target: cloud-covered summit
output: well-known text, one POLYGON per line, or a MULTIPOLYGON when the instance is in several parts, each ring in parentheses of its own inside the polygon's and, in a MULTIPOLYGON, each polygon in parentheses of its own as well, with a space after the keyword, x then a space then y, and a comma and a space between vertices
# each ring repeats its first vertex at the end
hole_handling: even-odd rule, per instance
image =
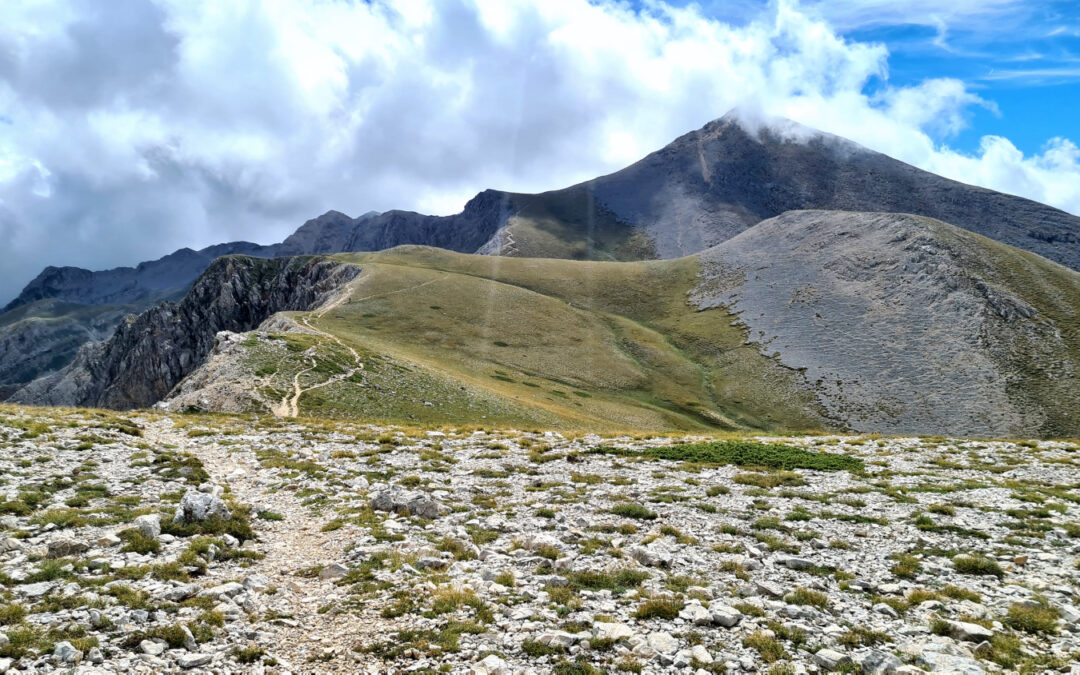
POLYGON ((204 2, 132 0, 120 3, 15 0, 0 7, 0 244, 8 253, 0 273, 0 303, 48 264, 104 268, 227 240, 278 241, 307 219, 332 208, 351 213, 398 208, 451 214, 483 187, 532 192, 560 187, 620 168, 736 105, 782 116, 843 136, 931 171, 1080 212, 1080 150, 1069 140, 1050 139, 1042 155, 1025 157, 1007 138, 986 137, 977 155, 957 153, 946 144, 974 107, 994 105, 958 79, 930 79, 909 87, 890 87, 886 47, 843 38, 818 12, 780 1, 747 20, 729 24, 695 7, 579 0, 503 2, 482 0, 204 2))

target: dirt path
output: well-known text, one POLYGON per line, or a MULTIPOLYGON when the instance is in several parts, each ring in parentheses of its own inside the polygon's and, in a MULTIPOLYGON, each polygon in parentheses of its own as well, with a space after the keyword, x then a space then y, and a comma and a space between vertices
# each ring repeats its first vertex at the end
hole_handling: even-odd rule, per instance
MULTIPOLYGON (((301 387, 301 377, 315 368, 317 364, 314 354, 309 354, 311 365, 295 374, 293 380, 293 391, 291 396, 287 395, 277 404, 271 407, 271 412, 277 417, 297 417, 299 413, 299 399, 306 392, 330 385, 353 376, 364 368, 364 364, 355 349, 343 343, 339 338, 316 327, 311 324, 311 313, 301 317, 301 322, 311 331, 323 337, 331 340, 343 348, 348 350, 353 358, 355 366, 340 374, 335 375, 320 383, 307 387, 301 387)), ((315 318, 322 318, 326 313, 348 301, 354 291, 351 285, 335 299, 318 310, 315 314, 315 318)))
MULTIPOLYGON (((309 354, 311 365, 295 374, 293 380, 293 391, 291 395, 286 395, 278 404, 271 406, 271 412, 277 417, 297 417, 299 413, 299 399, 304 393, 333 384, 351 377, 364 369, 364 364, 356 350, 343 342, 336 336, 319 329, 311 323, 312 313, 302 316, 301 321, 305 327, 316 334, 333 341, 341 347, 349 351, 356 365, 344 373, 335 375, 320 383, 305 388, 300 383, 301 376, 315 368, 317 364, 314 354, 309 354)), ((314 312, 314 319, 321 319, 325 314, 348 301, 355 290, 355 286, 350 284, 345 291, 332 301, 314 312)), ((435 279, 405 288, 359 298, 357 302, 414 290, 432 284, 435 279)))
POLYGON ((253 452, 229 447, 200 445, 192 448, 216 483, 229 486, 238 501, 252 505, 255 511, 271 511, 281 516, 281 520, 251 519, 259 537, 258 548, 266 557, 255 562, 244 573, 263 575, 277 591, 272 595, 274 611, 279 618, 259 624, 259 629, 270 632, 277 647, 273 653, 283 660, 282 669, 294 673, 318 672, 323 673, 373 672, 362 667, 363 655, 352 650, 361 636, 368 635, 373 628, 350 614, 326 610, 347 601, 348 597, 333 581, 297 574, 302 570, 344 562, 347 540, 339 531, 323 532, 322 528, 333 516, 315 514, 290 490, 267 490, 270 478, 260 466, 253 452))

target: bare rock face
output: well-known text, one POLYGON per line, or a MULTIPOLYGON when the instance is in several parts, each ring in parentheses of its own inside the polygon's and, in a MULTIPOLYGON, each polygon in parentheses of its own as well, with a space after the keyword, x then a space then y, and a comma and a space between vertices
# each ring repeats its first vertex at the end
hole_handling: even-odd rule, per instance
POLYGON ((1077 428, 1068 409, 1080 394, 1075 375, 1080 370, 1078 337, 1067 325, 1076 314, 1080 275, 935 220, 908 215, 808 211, 791 213, 766 221, 701 255, 701 283, 690 298, 699 308, 726 307, 749 331, 749 339, 786 366, 803 372, 829 414, 841 424, 862 431, 980 435, 1066 435, 1077 428))
POLYGON ((357 275, 360 268, 309 257, 269 259, 227 257, 216 260, 179 303, 165 302, 122 324, 107 342, 86 345, 72 364, 55 374, 34 381, 14 394, 11 401, 42 405, 77 405, 123 409, 149 406, 162 399, 186 375, 200 365, 212 349, 219 331, 250 331, 275 312, 307 309, 322 302, 331 292, 357 275))
POLYGON ((137 310, 133 306, 102 305, 86 306, 67 303, 53 299, 47 299, 20 306, 0 316, 0 401, 4 399, 41 374, 58 370, 72 361, 83 344, 107 339, 127 314, 137 310))

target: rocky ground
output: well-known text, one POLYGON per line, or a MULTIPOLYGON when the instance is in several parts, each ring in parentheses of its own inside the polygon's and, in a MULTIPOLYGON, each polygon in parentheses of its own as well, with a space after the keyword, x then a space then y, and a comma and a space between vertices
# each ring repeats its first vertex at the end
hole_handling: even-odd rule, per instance
POLYGON ((507 673, 686 672, 1064 672, 1080 667, 1077 555, 1080 551, 1080 455, 1076 443, 817 436, 682 446, 689 439, 579 436, 523 431, 398 429, 332 422, 0 407, 0 672, 426 672, 507 673))

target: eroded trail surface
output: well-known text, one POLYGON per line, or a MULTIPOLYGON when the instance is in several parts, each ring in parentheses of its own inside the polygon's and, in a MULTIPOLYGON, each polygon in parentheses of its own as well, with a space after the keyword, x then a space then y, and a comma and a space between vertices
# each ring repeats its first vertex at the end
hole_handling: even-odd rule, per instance
MULTIPOLYGON (((333 583, 335 578, 326 579, 319 577, 320 568, 331 566, 345 559, 346 540, 334 531, 324 532, 322 528, 332 519, 332 514, 320 515, 303 505, 304 498, 297 496, 298 490, 278 485, 278 478, 264 470, 251 452, 218 446, 196 448, 197 453, 211 475, 228 485, 237 500, 253 507, 257 513, 271 514, 273 521, 255 516, 260 539, 257 549, 266 557, 251 564, 250 571, 264 576, 276 591, 272 597, 272 614, 277 617, 260 627, 267 633, 266 642, 274 646, 274 654, 294 672, 355 672, 363 659, 361 654, 349 648, 376 627, 355 615, 330 611, 348 599, 348 594, 333 583)), ((382 672, 373 663, 368 672, 382 672)))
MULTIPOLYGON (((364 369, 364 364, 358 352, 335 335, 325 332, 312 323, 312 319, 320 319, 329 312, 350 300, 358 284, 364 282, 362 278, 351 284, 333 300, 314 312, 303 315, 300 321, 309 331, 333 342, 349 352, 355 365, 344 372, 333 375, 322 381, 305 387, 301 384, 303 376, 317 368, 317 355, 313 349, 306 354, 310 366, 296 373, 293 378, 291 394, 284 397, 278 404, 271 406, 271 412, 278 417, 297 417, 299 413, 299 402, 302 395, 307 392, 324 387, 349 378, 364 369)), ((433 280, 392 291, 367 296, 355 300, 358 302, 384 296, 413 291, 433 283, 433 280)))
POLYGON ((153 673, 399 673, 447 671, 480 675, 563 672, 715 673, 788 672, 1067 672, 1080 667, 1080 615, 1075 581, 1080 545, 1080 445, 1056 441, 1013 442, 935 438, 791 437, 691 445, 672 437, 567 438, 553 432, 397 429, 356 423, 247 416, 132 414, 0 406, 1 523, 7 533, 0 550, 0 670, 153 673))
MULTIPOLYGON (((322 330, 311 324, 312 313, 308 313, 301 318, 301 323, 310 331, 334 342, 350 353, 355 365, 344 372, 332 376, 323 381, 304 387, 301 383, 303 376, 315 369, 317 365, 314 349, 309 350, 306 356, 310 363, 309 367, 299 371, 294 375, 292 385, 292 394, 284 396, 281 402, 271 407, 271 412, 278 417, 297 417, 299 413, 299 400, 304 393, 333 384, 353 376, 364 368, 363 362, 355 349, 345 344, 337 337, 322 330)), ((332 301, 323 306, 313 313, 316 319, 321 318, 328 312, 347 302, 353 293, 353 286, 350 285, 332 301)))

